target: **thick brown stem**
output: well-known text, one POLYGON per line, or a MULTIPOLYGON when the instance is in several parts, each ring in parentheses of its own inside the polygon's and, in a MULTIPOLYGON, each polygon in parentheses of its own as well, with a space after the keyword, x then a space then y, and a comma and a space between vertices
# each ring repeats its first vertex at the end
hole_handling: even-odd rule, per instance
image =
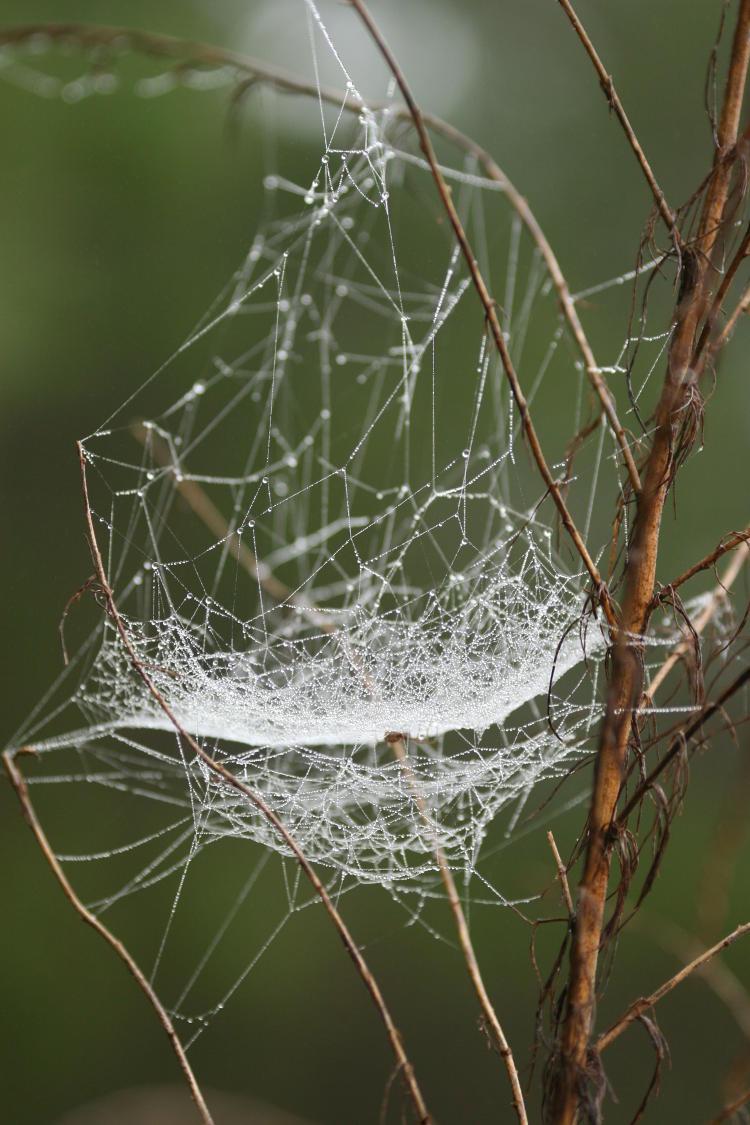
POLYGON ((550 1119, 568 1125, 575 1123, 587 1081, 588 1054, 596 1000, 596 974, 602 935, 612 851, 616 836, 615 814, 625 768, 632 713, 643 691, 642 637, 647 630, 653 603, 657 555, 663 508, 675 471, 695 337, 705 309, 706 278, 712 250, 721 227, 731 171, 725 158, 736 138, 750 47, 750 0, 741 0, 719 130, 719 144, 699 230, 695 270, 689 288, 681 294, 675 316, 676 324, 640 496, 638 500, 634 536, 627 563, 621 628, 615 631, 610 685, 601 733, 589 817, 587 851, 579 888, 575 930, 571 947, 569 988, 550 1092, 550 1119))

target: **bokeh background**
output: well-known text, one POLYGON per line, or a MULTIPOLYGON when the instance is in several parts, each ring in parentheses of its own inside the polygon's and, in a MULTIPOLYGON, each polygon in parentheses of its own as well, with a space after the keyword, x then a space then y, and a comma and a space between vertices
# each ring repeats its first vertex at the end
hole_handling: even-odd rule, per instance
MULTIPOLYGON (((225 94, 181 89, 154 101, 135 98, 128 88, 73 104, 37 96, 2 80, 0 69, 0 390, 2 533, 3 738, 10 736, 60 669, 58 623, 65 601, 89 573, 74 441, 93 430, 182 340, 238 265, 256 229, 263 176, 281 157, 303 183, 318 154, 318 139, 298 132, 293 108, 279 110, 275 140, 264 130, 258 98, 230 125, 225 94)), ((631 267, 651 205, 645 186, 576 40, 554 0, 396 3, 372 3, 424 106, 450 119, 492 151, 535 209, 575 290, 631 267)), ((0 931, 0 1117, 17 1125, 76 1120, 76 1107, 130 1087, 177 1082, 176 1064, 153 1014, 110 951, 74 917, 22 822, 14 795, 0 783, 0 894, 4 921, 0 931)), ((391 1064, 384 1038, 364 991, 321 911, 307 911, 275 941, 230 1007, 196 1047, 193 1062, 205 1086, 238 1098, 217 1111, 217 1120, 287 1121, 269 1107, 328 1125, 376 1120, 391 1064)), ((442 1122, 510 1121, 505 1074, 476 1029, 475 1004, 455 949, 404 925, 383 894, 367 890, 347 898, 346 913, 395 1009, 431 1105, 442 1122)), ((669 200, 684 201, 707 169, 712 149, 703 102, 704 76, 722 5, 650 0, 604 6, 588 1, 579 5, 669 200)), ((692 939, 713 940, 747 917, 746 872, 750 846, 740 827, 723 915, 707 919, 696 899, 700 872, 717 828, 746 797, 748 739, 740 727, 737 744, 728 739, 694 762, 690 790, 655 891, 621 948, 600 1015, 601 1024, 673 972, 692 939)), ((659 576, 665 580, 711 548, 724 532, 747 524, 750 393, 746 376, 748 332, 739 331, 707 411, 705 449, 682 474, 676 520, 668 514, 659 576)), ((293 2, 251 1, 0 0, 0 24, 60 19, 131 25, 211 42, 295 69, 306 60, 303 23, 293 2)), ((721 980, 690 980, 658 1010, 672 1054, 652 1120, 699 1122, 718 1112, 730 1063, 750 1050, 736 1017, 718 995, 721 980)), ((525 926, 509 912, 489 910, 471 919, 488 984, 520 1061, 530 1054, 536 995, 525 926)), ((653 1061, 647 1035, 636 1026, 610 1052, 609 1071, 619 1102, 609 1101, 608 1121, 630 1121, 653 1061)), ((543 822, 496 857, 494 875, 508 895, 544 885, 550 861, 543 822)), ((361 77, 370 64, 347 5, 331 7, 334 32, 361 77)), ((740 945, 721 961, 734 973, 736 1003, 748 1011, 750 953, 740 945)), ((598 318, 594 342, 623 339, 628 311, 625 291, 620 309, 598 318)), ((580 807, 555 822, 560 849, 570 849, 584 816, 580 807)), ((253 902, 259 921, 274 909, 271 883, 253 902)), ((556 943, 542 936, 539 956, 550 958, 556 943)), ((110 1120, 101 1102, 85 1120, 110 1120)), ((174 1120, 191 1120, 186 1101, 174 1120)), ((130 1121, 146 1112, 130 1103, 130 1121)), ((75 819, 75 806, 55 814, 75 819)))

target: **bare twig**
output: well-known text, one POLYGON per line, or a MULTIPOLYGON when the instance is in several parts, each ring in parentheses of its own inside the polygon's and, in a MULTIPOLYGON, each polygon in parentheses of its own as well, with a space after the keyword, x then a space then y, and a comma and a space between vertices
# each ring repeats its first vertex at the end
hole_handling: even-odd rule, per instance
POLYGON ((739 246, 730 263, 715 295, 710 309, 703 326, 699 340, 696 346, 693 364, 695 369, 694 380, 698 378, 703 366, 698 362, 710 337, 711 332, 723 306, 725 298, 740 266, 748 255, 750 244, 750 226, 748 226, 739 246))
POLYGON ((184 1075, 194 1102, 205 1125, 212 1125, 212 1118, 198 1083, 170 1017, 146 977, 125 946, 98 918, 89 911, 77 896, 60 865, 38 819, 29 795, 25 780, 16 763, 16 758, 19 754, 32 751, 26 748, 17 751, 5 750, 2 756, 11 783, 21 804, 24 816, 35 837, 46 861, 75 911, 83 921, 98 933, 124 963, 149 1001, 169 1039, 184 1075))
POLYGON ((456 927, 460 943, 471 981, 499 1052, 505 1064, 512 1090, 514 1107, 521 1125, 527 1125, 528 1120, 519 1076, 511 1049, 485 987, 453 876, 422 798, 419 793, 417 783, 409 763, 407 750, 403 738, 395 733, 387 739, 413 789, 421 817, 433 836, 433 848, 456 927))
POLYGON ((670 992, 693 972, 731 945, 750 930, 750 921, 739 926, 730 934, 694 959, 647 997, 642 997, 633 1002, 617 1022, 598 1038, 594 1046, 598 1052, 605 1050, 628 1026, 670 992))
POLYGON ((750 1102, 750 1088, 743 1093, 743 1094, 730 1104, 724 1107, 722 1111, 709 1122, 709 1125, 719 1125, 730 1118, 742 1108, 750 1102))
MULTIPOLYGON (((743 565, 750 557, 750 546, 746 542, 738 551, 720 578, 705 607, 692 623, 693 632, 699 636, 713 619, 718 607, 727 597, 728 593, 742 569, 743 565)), ((649 699, 653 700, 656 693, 672 669, 691 647, 691 639, 686 637, 670 654, 655 675, 650 680, 647 688, 649 699)))
POLYGON ((721 541, 714 550, 693 565, 677 578, 667 584, 666 589, 675 590, 697 574, 714 566, 717 561, 726 553, 750 541, 750 527, 740 532, 732 532, 721 541))
POLYGON ((607 71, 579 18, 568 0, 558 0, 569 19, 597 72, 602 89, 617 117, 647 181, 659 211, 670 233, 677 233, 675 215, 667 203, 664 194, 658 184, 640 143, 632 127, 614 87, 612 77, 607 71))
POLYGON ((279 834, 320 898, 375 1005, 384 1024, 398 1065, 402 1073, 419 1121, 425 1125, 432 1122, 410 1061, 405 1052, 400 1033, 394 1023, 377 982, 325 887, 288 830, 264 800, 231 772, 226 766, 212 757, 182 725, 167 701, 151 679, 145 666, 138 656, 122 621, 107 579, 95 532, 86 476, 86 456, 82 444, 77 442, 78 448, 87 527, 96 573, 111 618, 126 650, 134 669, 182 739, 213 774, 246 797, 279 834))
POLYGON ((565 903, 568 911, 569 920, 572 922, 575 916, 575 912, 568 882, 566 869, 559 852, 553 833, 550 829, 547 833, 547 838, 554 857, 565 903))
MULTIPOLYGON (((706 985, 724 1005, 732 1017, 746 1041, 750 1044, 750 994, 744 984, 726 963, 719 959, 706 961, 696 970, 706 985)), ((663 948, 684 963, 691 961, 702 953, 702 943, 679 927, 672 921, 666 922, 662 920, 655 924, 652 918, 647 928, 656 934, 663 948)), ((722 916, 718 913, 714 918, 722 916)))
POLYGON ((449 218, 481 302, 490 329, 521 417, 523 428, 537 466, 558 510, 562 522, 592 579, 597 597, 611 626, 615 627, 617 623, 616 609, 606 586, 568 510, 559 487, 548 466, 532 421, 528 406, 506 344, 498 317, 496 304, 489 292, 453 201, 451 192, 442 174, 420 109, 414 98, 405 76, 362 0, 349 0, 357 11, 395 78, 412 118, 419 137, 421 149, 430 166, 443 206, 449 218))
POLYGON ((712 355, 718 354, 726 344, 733 333, 737 323, 741 316, 750 311, 750 285, 748 285, 745 290, 741 298, 729 316, 724 327, 714 343, 711 346, 712 355))

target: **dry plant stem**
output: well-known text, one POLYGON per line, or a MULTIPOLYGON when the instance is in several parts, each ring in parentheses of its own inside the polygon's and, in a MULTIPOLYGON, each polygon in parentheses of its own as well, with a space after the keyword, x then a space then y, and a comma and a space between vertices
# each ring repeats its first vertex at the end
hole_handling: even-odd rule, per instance
POLYGON ((399 1069, 402 1073, 419 1121, 425 1125, 431 1125, 432 1119, 428 1111, 410 1061, 405 1052, 400 1034, 393 1021, 377 982, 341 916, 316 873, 285 826, 264 800, 222 764, 207 753, 182 725, 161 693, 152 681, 144 664, 138 657, 120 616, 106 574, 96 538, 88 492, 86 472, 86 457, 82 444, 77 442, 79 456, 87 527, 97 579, 107 604, 108 612, 127 652, 133 668, 182 739, 214 775, 244 795, 275 829, 291 852, 321 900, 376 1007, 385 1026, 399 1069))
POLYGON ((94 915, 87 909, 77 896, 60 865, 38 819, 29 795, 25 780, 15 761, 20 751, 5 750, 2 756, 11 783, 20 802, 25 819, 34 834, 45 859, 74 909, 81 919, 100 935, 124 963, 155 1011, 176 1055, 201 1118, 206 1125, 212 1125, 213 1120, 179 1038, 171 1020, 149 982, 122 942, 94 915))
POLYGON ((736 548, 741 545, 746 545, 750 539, 750 527, 741 532, 733 532, 728 536, 711 552, 692 566, 677 578, 668 584, 666 588, 670 590, 676 589, 698 573, 711 567, 727 552, 736 548))
MULTIPOLYGON (((244 84, 264 83, 284 92, 312 97, 352 113, 360 113, 365 107, 364 103, 339 90, 314 86, 282 71, 210 45, 123 27, 110 28, 84 24, 30 24, 0 30, 0 45, 21 44, 41 34, 60 40, 71 39, 85 47, 108 46, 113 50, 121 50, 130 45, 143 53, 172 58, 187 58, 199 65, 231 67, 244 77, 244 84)), ((633 490, 637 494, 640 490, 640 479, 627 436, 617 416, 615 404, 580 321, 566 281, 556 257, 528 204, 486 150, 451 125, 432 115, 423 113, 422 120, 427 127, 479 162, 489 179, 501 185, 508 200, 537 246, 549 270, 564 314, 583 359, 585 370, 618 442, 633 490)), ((387 110, 395 117, 413 122, 409 107, 382 102, 370 102, 368 107, 373 110, 387 110)))
MULTIPOLYGON (((728 593, 746 561, 750 560, 750 545, 746 542, 740 548, 720 578, 705 608, 692 623, 695 633, 700 636, 713 618, 720 603, 726 599, 728 593)), ((692 647, 692 639, 686 639, 677 646, 667 658, 658 671, 651 679, 648 688, 648 698, 652 701, 656 693, 672 669, 692 647)))
MULTIPOLYGON (((719 959, 704 962, 697 970, 698 975, 728 1010, 746 1041, 750 1044, 750 994, 744 984, 726 964, 719 959)), ((701 953, 701 943, 672 922, 666 923, 661 922, 658 927, 659 939, 663 949, 675 956, 684 963, 688 963, 701 953)), ((744 806, 740 806, 744 814, 744 806)))
POLYGON ((615 90, 611 75, 607 72, 593 44, 589 38, 580 20, 568 0, 558 0, 570 21, 598 74, 601 86, 620 123, 646 179, 659 211, 669 231, 676 234, 676 219, 666 200, 615 90))
POLYGON ((514 1108, 521 1125, 528 1125, 523 1093, 512 1051, 504 1033, 483 981, 453 876, 433 827, 423 800, 418 791, 416 780, 410 766, 406 746, 402 738, 393 736, 388 740, 392 749, 413 789, 416 803, 423 821, 433 835, 433 848, 456 927, 460 943, 471 981, 481 1006, 486 1021, 505 1064, 512 1090, 514 1108))
POLYGON ((551 474, 539 442, 519 380, 506 345, 498 317, 496 303, 489 292, 452 199, 452 194, 442 174, 420 109, 414 98, 404 75, 362 0, 349 0, 357 11, 396 80, 414 123, 423 153, 430 166, 443 206, 449 218, 481 302, 492 337, 499 354, 522 420, 523 429, 539 471, 558 510, 561 519, 593 582, 598 600, 612 628, 617 626, 617 615, 608 590, 568 510, 557 482, 551 474))
POLYGON ((739 1110, 750 1102, 750 1089, 745 1091, 742 1095, 730 1104, 724 1107, 722 1111, 709 1122, 709 1125, 717 1125, 731 1118, 739 1110))
POLYGON ((573 922, 575 916, 575 912, 572 898, 569 887, 567 876, 567 872, 558 849, 553 833, 550 829, 547 833, 547 838, 554 857, 565 903, 568 911, 569 919, 573 922))
POLYGON ((711 346, 712 355, 718 354, 726 344, 733 333, 737 323, 741 316, 750 312, 750 285, 748 285, 744 292, 742 297, 737 305, 728 318, 723 330, 711 346))
POLYGON ((647 997, 642 997, 632 1003, 620 1019, 609 1029, 599 1037, 594 1046, 598 1052, 605 1050, 626 1028, 630 1024, 670 992, 693 972, 731 945, 750 930, 750 921, 739 926, 730 934, 694 959, 647 997))
POLYGON ((738 249, 732 259, 713 300, 710 310, 703 327, 696 349, 693 363, 695 370, 693 377, 694 382, 698 378, 703 369, 700 359, 718 316, 730 287, 739 268, 747 256, 750 245, 750 225, 745 233, 738 249))
POLYGON ((641 697, 643 682, 643 652, 637 639, 646 633, 653 606, 657 554, 663 509, 672 480, 695 338, 705 307, 706 274, 724 210, 730 174, 723 157, 736 139, 741 101, 746 79, 750 31, 750 0, 741 0, 719 129, 719 143, 696 245, 699 255, 694 286, 683 294, 676 311, 676 321, 663 388, 655 414, 652 443, 647 460, 626 571, 621 630, 615 631, 610 683, 600 738, 588 824, 588 840, 583 873, 579 885, 575 927, 570 956, 570 976, 562 1027, 558 1041, 550 1103, 551 1119, 564 1125, 574 1124, 586 1083, 587 1056, 596 1000, 596 975, 615 834, 615 813, 624 772, 633 711, 641 697))

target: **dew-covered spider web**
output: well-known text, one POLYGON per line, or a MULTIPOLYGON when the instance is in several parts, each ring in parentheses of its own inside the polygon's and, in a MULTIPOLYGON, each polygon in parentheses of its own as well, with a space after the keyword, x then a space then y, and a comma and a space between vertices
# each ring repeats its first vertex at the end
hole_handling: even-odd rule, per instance
MULTIPOLYGON (((238 268, 197 327, 152 377, 134 376, 132 395, 83 442, 95 529, 118 610, 143 668, 183 728, 268 804, 331 886, 383 885, 409 901, 414 914, 438 886, 436 843, 466 889, 478 874, 484 900, 504 902, 502 891, 481 878, 482 846, 496 821, 511 832, 535 787, 564 773, 591 748, 601 713, 605 637, 590 608, 588 578, 565 540, 526 447, 516 410, 467 270, 408 124, 390 108, 370 108, 312 4, 299 4, 309 25, 311 85, 341 89, 340 101, 314 97, 298 109, 319 149, 302 180, 288 174, 283 157, 264 176, 262 208, 251 247, 238 249, 238 268), (395 738, 407 748, 408 770, 392 750, 395 738)), ((85 787, 108 808, 127 806, 128 830, 115 846, 85 823, 86 849, 60 848, 64 861, 102 869, 105 888, 89 901, 97 912, 156 886, 168 887, 167 908, 154 924, 161 962, 198 858, 228 841, 249 841, 283 861, 290 912, 309 897, 278 833, 250 802, 199 762, 134 668, 111 618, 103 620, 17 739, 36 750, 29 785, 57 790, 85 787)), ((498 185, 455 149, 439 152, 463 221, 498 305, 507 341, 548 454, 576 518, 605 569, 620 466, 613 436, 594 420, 597 408, 544 261, 498 185)), ((640 339, 637 368, 629 364, 631 340, 604 358, 617 400, 626 404, 625 377, 629 373, 636 402, 667 348, 667 333, 640 339)), ((174 1007, 177 1013, 249 891, 255 875, 234 897, 174 1007)), ((586 290, 589 304, 621 293, 622 277, 586 290)), ((141 80, 139 93, 150 96, 171 85, 159 72, 141 80)), ((231 86, 239 77, 228 70, 198 72, 231 86)))

